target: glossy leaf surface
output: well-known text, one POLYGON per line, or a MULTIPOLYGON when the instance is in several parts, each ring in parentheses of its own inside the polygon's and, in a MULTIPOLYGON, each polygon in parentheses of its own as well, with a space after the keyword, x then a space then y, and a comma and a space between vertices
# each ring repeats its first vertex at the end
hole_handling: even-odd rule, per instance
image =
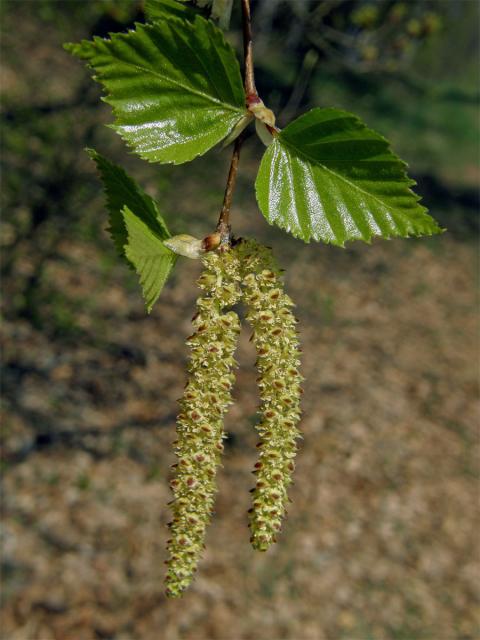
POLYGON ((118 253, 123 256, 125 255, 124 247, 127 242, 127 232, 122 210, 125 205, 138 217, 163 241, 171 236, 154 200, 140 188, 138 184, 120 167, 116 165, 92 149, 87 149, 88 154, 95 162, 104 186, 109 216, 109 230, 118 253))
POLYGON ((148 161, 182 163, 204 153, 226 137, 245 114, 244 94, 238 61, 231 46, 225 42, 222 32, 211 23, 198 16, 192 22, 170 18, 145 25, 138 24, 134 32, 112 34, 110 41, 98 38, 65 47, 73 54, 87 61, 96 73, 95 77, 107 90, 106 100, 113 108, 115 119, 114 128, 134 151, 148 161))
POLYGON ((145 302, 149 312, 158 298, 178 256, 164 246, 162 241, 141 218, 135 215, 127 206, 123 206, 122 213, 127 233, 127 243, 125 247, 125 255, 136 271, 139 276, 145 302))
POLYGON ((416 183, 405 174, 406 165, 390 150, 388 142, 380 135, 369 129, 353 114, 335 109, 313 109, 297 119, 279 133, 264 154, 256 181, 257 198, 261 211, 269 222, 277 225, 307 242, 312 239, 343 246, 346 241, 360 239, 369 242, 374 235, 383 237, 431 235, 442 231, 419 202, 419 197, 409 189, 416 183))

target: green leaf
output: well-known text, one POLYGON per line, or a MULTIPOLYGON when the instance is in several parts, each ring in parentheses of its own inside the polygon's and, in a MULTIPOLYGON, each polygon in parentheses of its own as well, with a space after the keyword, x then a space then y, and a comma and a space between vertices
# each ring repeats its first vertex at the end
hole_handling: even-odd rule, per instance
POLYGON ((147 308, 149 312, 160 294, 167 278, 177 259, 176 254, 167 248, 162 242, 171 236, 154 200, 144 192, 132 178, 120 167, 114 164, 92 149, 87 149, 88 154, 95 161, 104 185, 109 213, 109 230, 117 250, 136 271, 139 275, 147 308))
POLYGON ((119 254, 125 256, 124 246, 127 242, 127 231, 122 210, 125 205, 139 218, 162 240, 172 237, 158 209, 155 201, 143 191, 135 181, 120 167, 111 162, 92 149, 86 149, 89 155, 96 164, 104 186, 109 214, 109 231, 119 254))
POLYGON ((104 85, 107 91, 106 101, 112 106, 116 120, 114 128, 134 151, 150 162, 184 163, 204 153, 227 136, 246 113, 244 93, 238 62, 231 46, 225 42, 222 32, 210 22, 198 16, 194 22, 170 18, 146 25, 138 24, 134 32, 112 34, 110 41, 97 38, 74 45, 64 45, 71 53, 85 60, 95 69, 96 79, 104 85))
MULTIPOLYGON (((175 17, 192 21, 198 13, 190 7, 184 4, 187 0, 146 0, 145 9, 145 13, 149 21, 154 21, 163 19, 174 16, 175 17)), ((227 30, 229 27, 233 5, 233 0, 192 0, 196 8, 204 12, 210 13, 210 17, 219 24, 220 29, 227 30)))
POLYGON ((183 19, 194 20, 197 14, 188 5, 182 4, 188 0, 147 0, 145 6, 145 12, 146 16, 149 21, 162 20, 172 16, 183 19))
POLYGON ((140 278, 140 282, 148 312, 150 312, 154 304, 158 298, 169 275, 177 259, 177 255, 164 246, 162 241, 141 218, 135 215, 127 206, 123 206, 122 213, 127 233, 127 243, 125 247, 125 255, 134 267, 140 278))
POLYGON ((383 237, 432 235, 442 231, 410 188, 416 183, 407 177, 405 170, 406 166, 390 149, 388 142, 381 136, 368 128, 353 114, 335 109, 322 109, 316 108, 303 115, 282 130, 265 152, 256 181, 256 193, 259 206, 269 223, 277 225, 307 242, 312 239, 343 246, 346 241, 360 239, 369 242, 374 235, 383 237))

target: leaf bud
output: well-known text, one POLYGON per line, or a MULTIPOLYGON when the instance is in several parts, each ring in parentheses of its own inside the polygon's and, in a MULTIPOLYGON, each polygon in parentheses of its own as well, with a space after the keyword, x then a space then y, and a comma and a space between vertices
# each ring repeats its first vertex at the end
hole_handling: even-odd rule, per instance
POLYGON ((177 254, 192 259, 198 259, 205 253, 205 249, 203 245, 203 241, 186 234, 179 234, 163 241, 163 244, 172 251, 177 254))

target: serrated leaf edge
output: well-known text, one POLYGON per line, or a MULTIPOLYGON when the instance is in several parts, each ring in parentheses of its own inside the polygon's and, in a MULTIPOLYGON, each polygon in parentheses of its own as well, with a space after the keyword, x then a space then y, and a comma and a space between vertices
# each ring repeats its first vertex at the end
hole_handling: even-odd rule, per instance
MULTIPOLYGON (((147 275, 137 266, 136 261, 129 253, 131 250, 128 244, 125 245, 125 254, 139 278, 140 285, 142 290, 142 294, 148 314, 150 313, 154 305, 157 301, 176 263, 178 256, 162 243, 164 242, 141 220, 139 221, 159 240, 159 244, 165 253, 165 259, 170 259, 170 265, 161 285, 157 295, 152 298, 152 297, 148 295, 154 285, 153 283, 147 291, 144 286, 147 278, 151 271, 147 275)), ((122 209, 122 215, 123 215, 127 232, 127 236, 130 242, 131 236, 128 229, 128 224, 125 218, 125 216, 129 214, 136 217, 126 204, 122 209)))
MULTIPOLYGON (((78 43, 65 43, 62 47, 71 54, 85 60, 88 67, 94 69, 88 58, 78 54, 74 51, 84 45, 92 47, 98 43, 107 44, 119 40, 125 40, 134 33, 153 31, 159 23, 159 19, 149 23, 134 22, 134 29, 129 29, 126 33, 110 32, 107 39, 95 35, 92 40, 83 39, 78 43)), ((230 136, 232 132, 242 119, 249 113, 246 106, 242 108, 221 101, 206 93, 194 90, 180 82, 174 81, 151 69, 123 61, 121 62, 126 65, 156 76, 167 82, 171 82, 187 92, 192 93, 210 101, 216 105, 220 105, 222 111, 238 112, 239 117, 232 125, 226 136, 218 141, 217 145, 230 136)), ((241 81, 240 65, 234 49, 226 40, 222 31, 209 20, 197 15, 194 21, 201 21, 209 29, 211 39, 215 36, 220 38, 223 49, 233 53, 234 63, 241 81)), ((100 99, 111 106, 114 119, 121 119, 113 97, 101 79, 103 74, 101 72, 92 74, 93 79, 102 86, 105 95, 100 99)), ((150 163, 159 163, 143 152, 138 152, 133 145, 123 134, 122 129, 124 125, 108 124, 107 127, 116 131, 127 146, 132 152, 150 163)), ((175 16, 166 15, 164 20, 191 29, 195 29, 194 22, 185 21, 175 16)), ((199 156, 204 155, 208 150, 194 154, 189 160, 162 160, 161 164, 168 164, 179 165, 192 160, 199 156)), ((230 74, 226 73, 227 78, 231 81, 230 74)), ((222 57, 220 61, 224 67, 222 57)))
POLYGON ((406 190, 414 199, 422 214, 428 218, 435 227, 430 231, 399 233, 373 233, 367 237, 361 232, 361 237, 348 239, 342 242, 321 238, 317 238, 311 233, 306 236, 302 236, 291 227, 276 220, 271 220, 263 210, 260 204, 258 176, 260 173, 268 152, 277 144, 281 147, 282 143, 288 149, 292 150, 295 155, 313 165, 320 167, 331 175, 344 181, 350 187, 361 192, 370 198, 374 199, 383 207, 388 207, 374 195, 369 193, 343 176, 334 172, 323 164, 313 159, 307 154, 301 151, 287 139, 282 138, 282 133, 287 129, 289 125, 317 110, 325 111, 317 106, 301 115, 286 127, 278 132, 273 141, 263 154, 255 183, 255 190, 257 202, 264 217, 271 226, 276 226, 286 231, 296 238, 308 244, 312 240, 345 248, 345 244, 359 240, 369 244, 375 238, 389 239, 394 238, 430 237, 447 231, 440 227, 433 217, 428 214, 428 209, 419 203, 423 199, 410 188, 418 183, 407 175, 406 171, 408 164, 399 158, 392 149, 389 141, 383 136, 374 130, 370 129, 356 114, 339 109, 331 108, 337 112, 344 115, 359 124, 366 132, 374 135, 377 139, 386 143, 388 151, 392 154, 392 161, 396 161, 401 167, 403 175, 403 182, 406 190))

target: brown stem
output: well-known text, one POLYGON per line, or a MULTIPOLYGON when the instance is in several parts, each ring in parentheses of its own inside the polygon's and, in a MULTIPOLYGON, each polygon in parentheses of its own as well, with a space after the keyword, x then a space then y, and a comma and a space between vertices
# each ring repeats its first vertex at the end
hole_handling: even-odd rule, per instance
POLYGON ((221 235, 221 246, 229 246, 231 237, 230 214, 231 204, 235 187, 241 147, 244 139, 244 135, 240 135, 235 141, 234 150, 232 156, 228 177, 225 190, 224 199, 217 226, 216 231, 221 235))
MULTIPOLYGON (((229 247, 231 240, 230 211, 235 186, 241 147, 244 140, 244 136, 242 133, 235 141, 234 149, 231 161, 229 173, 225 190, 224 199, 216 230, 220 235, 221 247, 229 247)), ((244 52, 244 82, 247 106, 250 104, 259 100, 254 81, 253 52, 250 6, 250 0, 241 0, 242 6, 242 20, 244 52)))
POLYGON ((259 97, 255 86, 253 59, 253 48, 251 22, 250 4, 250 0, 241 0, 242 6, 243 46, 244 44, 244 83, 247 103, 254 100, 259 97))

